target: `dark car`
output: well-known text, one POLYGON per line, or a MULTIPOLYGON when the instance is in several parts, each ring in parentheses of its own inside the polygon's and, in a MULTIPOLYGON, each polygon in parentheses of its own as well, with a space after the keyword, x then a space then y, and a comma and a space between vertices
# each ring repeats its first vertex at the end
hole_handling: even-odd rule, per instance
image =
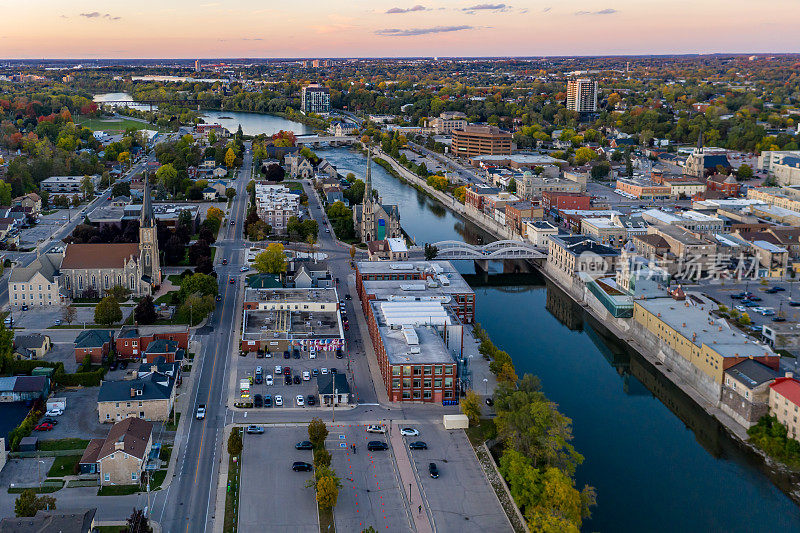
POLYGON ((120 367, 123 369, 127 369, 128 365, 129 364, 127 360, 122 360, 120 364, 120 367))
POLYGON ((283 353, 284 359, 290 359, 290 352, 287 350, 283 353))
POLYGON ((416 450, 427 450, 427 445, 425 442, 421 441, 417 441, 409 443, 409 449, 416 450))
POLYGON ((779 292, 776 287, 772 287, 772 288, 766 290, 763 292, 770 294, 774 294, 778 292, 779 292))
POLYGON ((493 407, 493 400, 491 397, 487 397, 485 401, 486 405, 491 407, 492 405, 493 407))
POLYGON ((312 470, 312 466, 310 463, 298 461, 294 462, 292 466, 292 470, 296 472, 307 472, 312 470))
POLYGON ((387 450, 388 448, 388 444, 384 442, 380 441, 369 441, 367 447, 368 451, 374 451, 387 450))
POLYGON ((118 362, 115 360, 109 364, 109 370, 116 370, 118 367, 118 362))
POLYGON ((312 450, 313 446, 311 442, 309 441, 301 441, 296 444, 295 447, 298 450, 312 450))
POLYGON ((46 423, 50 424, 54 426, 58 424, 58 420, 54 418, 50 417, 44 417, 46 418, 42 419, 42 423, 46 423))
POLYGON ((786 322, 786 318, 778 316, 776 316, 771 320, 774 322, 786 322))
POLYGON ((222 300, 222 296, 218 295, 217 295, 215 299, 218 302, 222 300))
POLYGON ((229 283, 231 284, 235 284, 235 278, 230 277, 232 278, 229 279, 229 283))
POLYGON ((300 359, 301 355, 301 353, 299 349, 295 348, 294 350, 293 348, 293 357, 296 359, 300 359))
POLYGON ((757 302, 762 301, 762 298, 754 295, 750 295, 747 299, 752 302, 757 302))
POLYGON ((228 264, 228 260, 227 259, 223 259, 222 262, 223 265, 227 265, 228 264))
POLYGON ((300 384, 301 382, 302 381, 300 376, 299 375, 295 375, 293 378, 293 383, 296 385, 300 384))
POLYGON ((254 407, 262 407, 263 405, 263 399, 261 395, 259 394, 255 394, 253 398, 254 398, 254 407))
POLYGON ((285 376, 285 385, 291 385, 292 383, 292 377, 290 376, 285 376))
POLYGON ((731 297, 731 299, 740 300, 744 298, 744 294, 740 293, 736 293, 738 294, 733 294, 729 297, 731 297))
POLYGON ((338 369, 334 367, 333 366, 330 370, 331 375, 332 374, 336 374, 338 373, 338 369))
POLYGON ((429 463, 429 471, 430 477, 435 479, 439 477, 439 471, 437 466, 436 463, 429 463))
POLYGON ((290 367, 286 366, 283 370, 284 375, 288 376, 291 375, 291 371, 290 367))
POLYGON ((255 373, 254 382, 256 384, 262 384, 263 382, 263 378, 262 374, 257 373, 256 375, 255 373))
POLYGON ((315 378, 316 377, 319 375, 319 369, 315 368, 312 370, 312 374, 315 378))
POLYGON ((315 397, 314 395, 308 395, 307 398, 307 404, 311 406, 311 405, 315 405, 316 402, 315 397))
POLYGON ((782 287, 776 286, 775 286, 771 288, 771 289, 777 292, 784 292, 786 289, 782 287))
POLYGON ((346 294, 345 297, 346 300, 350 300, 352 299, 350 294, 346 294))
POLYGON ((272 399, 271 395, 265 395, 264 398, 264 407, 267 408, 272 407, 272 399))
POLYGON ((800 306, 800 301, 791 301, 790 299, 789 304, 789 306, 793 307, 797 307, 800 306))
POLYGON ((336 353, 336 358, 341 359, 342 359, 344 355, 342 350, 341 348, 337 348, 336 353))

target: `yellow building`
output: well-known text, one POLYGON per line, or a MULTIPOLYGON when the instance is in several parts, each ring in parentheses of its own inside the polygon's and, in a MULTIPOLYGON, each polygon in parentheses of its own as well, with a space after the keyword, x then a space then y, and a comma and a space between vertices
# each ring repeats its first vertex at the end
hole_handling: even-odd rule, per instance
POLYGON ((769 402, 770 414, 776 417, 779 422, 788 428, 788 436, 796 440, 800 440, 800 381, 794 378, 788 373, 786 377, 778 378, 770 385, 769 402))

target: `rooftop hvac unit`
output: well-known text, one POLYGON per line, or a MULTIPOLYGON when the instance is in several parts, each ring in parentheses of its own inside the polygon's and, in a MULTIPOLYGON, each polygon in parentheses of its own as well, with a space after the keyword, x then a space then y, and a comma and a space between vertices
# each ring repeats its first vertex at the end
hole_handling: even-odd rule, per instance
POLYGON ((421 353, 421 351, 419 347, 411 347, 409 353, 412 354, 417 354, 421 353))

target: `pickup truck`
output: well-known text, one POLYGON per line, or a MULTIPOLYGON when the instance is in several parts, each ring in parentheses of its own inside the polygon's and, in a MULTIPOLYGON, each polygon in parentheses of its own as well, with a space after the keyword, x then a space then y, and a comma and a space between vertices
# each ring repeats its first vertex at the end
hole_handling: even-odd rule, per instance
POLYGON ((196 418, 197 420, 201 420, 205 418, 206 411, 206 407, 205 404, 199 404, 196 411, 196 418))

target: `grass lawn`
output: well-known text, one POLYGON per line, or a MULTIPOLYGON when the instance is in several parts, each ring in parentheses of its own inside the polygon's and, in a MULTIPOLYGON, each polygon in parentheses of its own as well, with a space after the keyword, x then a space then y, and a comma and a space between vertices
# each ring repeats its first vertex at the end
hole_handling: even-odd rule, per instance
POLYGON ((152 124, 128 119, 112 119, 106 120, 98 118, 90 118, 84 119, 79 116, 75 122, 94 131, 99 131, 123 133, 130 127, 137 130, 144 129, 166 131, 162 128, 152 124))
POLYGON ((497 432, 494 423, 493 419, 481 419, 480 423, 475 426, 471 426, 465 430, 468 437, 473 446, 482 444, 484 442, 492 438, 496 437, 497 432))
MULTIPOLYGON (((55 492, 63 488, 63 481, 61 486, 45 486, 40 488, 38 487, 32 488, 33 491, 38 494, 46 494, 55 492)), ((24 491, 29 489, 22 488, 17 487, 13 488, 9 488, 8 491, 9 494, 20 494, 24 491)))
POLYGON ((177 430, 178 425, 180 421, 181 413, 176 413, 175 416, 174 422, 173 424, 167 423, 165 423, 165 428, 169 431, 173 431, 177 430))
POLYGON ((81 455, 69 455, 67 456, 56 456, 53 464, 48 473, 48 477, 63 477, 67 475, 74 475, 76 467, 81 458, 81 455))
POLYGON ((128 495, 137 493, 141 491, 139 485, 112 485, 108 486, 100 487, 97 494, 99 496, 113 496, 128 495))
POLYGON ((39 450, 44 451, 71 450, 85 450, 89 443, 89 440, 74 438, 65 438, 61 439, 47 439, 39 441, 39 450))
POLYGON ((129 531, 127 526, 119 525, 117 526, 95 526, 92 531, 95 533, 126 533, 129 531))
POLYGON ((233 456, 229 456, 228 475, 228 486, 225 503, 225 510, 223 526, 223 531, 227 533, 236 531, 238 523, 239 487, 240 467, 240 462, 233 462, 233 456))
POLYGON ((281 183, 283 185, 290 189, 290 190, 303 191, 303 187, 301 183, 300 182, 292 181, 285 181, 281 183))
POLYGON ((160 489, 163 483, 167 473, 166 469, 160 470, 154 472, 151 480, 150 487, 151 491, 160 489))
POLYGON ((174 285, 179 286, 182 278, 180 275, 173 275, 175 274, 167 276, 167 279, 174 285))

